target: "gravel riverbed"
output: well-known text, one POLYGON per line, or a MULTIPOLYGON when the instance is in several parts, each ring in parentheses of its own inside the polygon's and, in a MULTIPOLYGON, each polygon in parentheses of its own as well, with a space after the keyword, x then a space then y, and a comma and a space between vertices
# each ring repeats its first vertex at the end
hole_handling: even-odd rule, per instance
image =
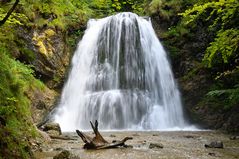
MULTIPOLYGON (((85 150, 82 148, 84 144, 80 137, 78 137, 76 133, 64 133, 64 134, 75 140, 67 140, 53 139, 46 144, 42 145, 41 150, 35 152, 36 159, 51 159, 58 154, 63 150, 69 150, 72 159, 140 159, 156 159, 160 158, 171 159, 178 159, 191 158, 206 159, 210 158, 214 159, 218 158, 229 159, 234 159, 239 158, 239 139, 231 140, 229 135, 216 131, 163 131, 165 132, 157 131, 113 131, 109 132, 100 132, 106 140, 110 142, 113 140, 120 140, 127 136, 134 138, 126 142, 127 145, 131 145, 127 148, 104 149, 102 150, 85 150), (204 145, 208 144, 213 141, 222 141, 224 148, 205 148, 204 145), (156 147, 152 148, 151 144, 158 144, 163 145, 163 148, 156 147)), ((87 132, 87 134, 93 136, 92 132, 87 132)))

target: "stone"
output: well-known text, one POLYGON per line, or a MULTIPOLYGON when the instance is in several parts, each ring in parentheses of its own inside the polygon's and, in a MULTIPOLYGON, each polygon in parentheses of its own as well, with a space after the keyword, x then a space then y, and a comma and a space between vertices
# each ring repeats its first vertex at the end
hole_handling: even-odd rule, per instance
POLYGON ((238 140, 239 138, 239 136, 232 136, 231 135, 230 140, 238 140))
POLYGON ((150 143, 149 145, 149 149, 159 149, 163 148, 163 145, 160 143, 150 143))
POLYGON ((111 134, 110 137, 116 137, 116 135, 111 134))
POLYGON ((133 146, 131 145, 124 145, 125 148, 133 148, 133 146))
POLYGON ((43 131, 51 133, 53 135, 61 135, 62 134, 60 126, 58 123, 48 123, 44 125, 43 130, 43 131))
POLYGON ((188 138, 194 138, 194 136, 190 135, 186 135, 183 137, 188 138))
POLYGON ((212 152, 209 152, 208 155, 212 156, 216 156, 216 154, 212 152))
POLYGON ((58 154, 57 155, 52 158, 54 159, 69 159, 70 157, 70 152, 68 150, 64 150, 58 154))
POLYGON ((205 148, 223 148, 223 142, 221 141, 213 141, 209 144, 205 144, 205 148))

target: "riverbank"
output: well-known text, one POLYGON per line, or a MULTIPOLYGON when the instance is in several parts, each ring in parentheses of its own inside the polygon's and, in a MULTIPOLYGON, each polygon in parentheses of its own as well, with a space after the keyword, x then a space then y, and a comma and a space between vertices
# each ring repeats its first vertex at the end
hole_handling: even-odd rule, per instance
MULTIPOLYGON (((84 143, 77 135, 76 133, 66 133, 64 134, 75 140, 61 140, 55 139, 51 140, 48 144, 42 145, 41 151, 36 151, 34 154, 37 159, 51 159, 58 154, 63 150, 68 150, 71 154, 72 158, 91 159, 126 159, 124 158, 133 159, 145 159, 168 158, 206 158, 204 159, 213 158, 222 158, 233 159, 239 158, 239 139, 231 140, 229 135, 216 131, 193 131, 189 132, 185 131, 177 131, 161 132, 157 131, 141 132, 135 132, 131 131, 127 132, 116 132, 101 132, 105 139, 109 141, 122 139, 127 136, 132 136, 133 140, 126 141, 126 144, 131 146, 127 148, 108 149, 102 150, 85 150, 82 148, 84 143), (221 149, 217 148, 205 148, 204 145, 208 144, 213 141, 222 141, 225 147, 221 149), (151 143, 162 144, 164 148, 148 148, 151 143)), ((89 136, 93 133, 88 132, 89 136)))

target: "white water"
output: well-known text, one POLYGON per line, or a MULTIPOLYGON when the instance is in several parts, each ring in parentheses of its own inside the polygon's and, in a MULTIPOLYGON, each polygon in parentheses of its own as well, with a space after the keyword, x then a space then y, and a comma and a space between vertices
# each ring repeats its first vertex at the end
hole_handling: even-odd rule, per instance
POLYGON ((63 90, 61 98, 55 118, 55 121, 59 123, 63 131, 75 131, 75 129, 89 129, 89 121, 98 120, 100 129, 110 130, 114 129, 153 130, 184 129, 188 126, 184 118, 180 97, 165 51, 157 38, 150 21, 144 19, 132 13, 120 13, 120 14, 97 20, 90 20, 86 31, 72 59, 72 69, 63 90))

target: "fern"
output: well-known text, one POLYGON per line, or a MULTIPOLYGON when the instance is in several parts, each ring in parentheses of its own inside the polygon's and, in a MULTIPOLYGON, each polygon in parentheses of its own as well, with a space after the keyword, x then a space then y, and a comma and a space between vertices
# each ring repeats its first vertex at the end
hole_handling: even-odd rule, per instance
POLYGON ((237 106, 239 103, 239 87, 238 87, 239 85, 235 85, 235 88, 231 89, 219 90, 214 90, 207 93, 207 96, 210 98, 214 98, 218 99, 219 102, 220 100, 219 98, 223 96, 224 100, 222 102, 226 103, 224 105, 224 109, 229 109, 233 107, 233 106, 237 106))

